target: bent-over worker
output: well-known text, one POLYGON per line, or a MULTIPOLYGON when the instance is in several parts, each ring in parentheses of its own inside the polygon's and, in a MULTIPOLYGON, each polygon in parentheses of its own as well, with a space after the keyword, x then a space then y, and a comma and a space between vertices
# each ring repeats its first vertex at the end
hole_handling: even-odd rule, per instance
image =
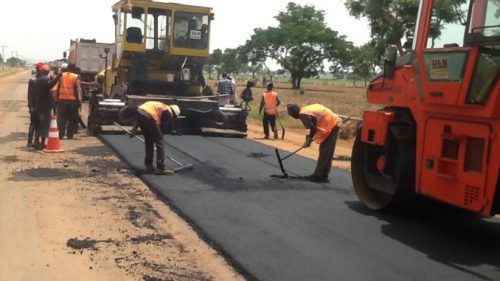
POLYGON ((135 136, 139 127, 143 134, 145 142, 145 157, 144 162, 146 167, 146 171, 150 172, 154 171, 156 174, 167 175, 172 174, 175 172, 169 169, 165 169, 164 161, 165 155, 163 136, 164 133, 174 133, 172 129, 173 120, 177 118, 180 114, 180 108, 176 105, 168 105, 161 102, 153 101, 149 101, 137 107, 137 106, 130 105, 120 110, 120 118, 125 121, 133 121, 133 127, 131 131, 131 137, 135 136), (153 161, 155 146, 156 148, 156 170, 153 166, 153 161))
POLYGON ((329 182, 328 177, 330 172, 335 149, 338 132, 342 122, 341 118, 326 107, 320 104, 313 104, 304 106, 301 108, 296 104, 287 104, 287 111, 290 116, 296 119, 300 119, 305 127, 310 130, 309 134, 307 135, 303 147, 309 147, 313 140, 319 145, 319 154, 316 167, 314 173, 304 178, 314 182, 323 183, 329 182))

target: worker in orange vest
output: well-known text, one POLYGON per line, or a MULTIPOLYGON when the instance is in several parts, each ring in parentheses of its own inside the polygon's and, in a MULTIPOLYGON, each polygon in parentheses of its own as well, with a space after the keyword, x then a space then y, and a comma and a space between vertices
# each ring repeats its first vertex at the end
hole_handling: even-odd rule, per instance
POLYGON ((316 167, 314 173, 305 177, 308 180, 319 183, 329 183, 328 177, 330 172, 335 149, 338 132, 342 122, 341 118, 325 106, 318 104, 314 104, 303 106, 302 108, 295 104, 287 104, 287 111, 290 116, 296 119, 300 119, 305 127, 309 129, 309 133, 306 137, 303 147, 309 147, 313 141, 320 145, 319 148, 319 154, 316 167))
POLYGON ((144 136, 145 146, 145 157, 144 161, 146 168, 146 172, 154 172, 160 175, 169 175, 175 172, 169 169, 165 169, 164 162, 165 154, 163 136, 164 133, 178 134, 172 128, 173 122, 180 114, 180 108, 176 105, 169 105, 156 101, 148 101, 138 107, 134 105, 130 105, 120 110, 119 114, 119 118, 126 123, 133 122, 133 127, 130 136, 133 137, 137 133, 139 127, 144 136), (153 166, 153 159, 155 146, 156 148, 156 170, 153 166))
POLYGON ((259 116, 264 108, 264 114, 262 122, 263 122, 264 138, 269 140, 269 124, 274 134, 274 138, 277 139, 278 137, 278 133, 276 125, 276 120, 277 108, 280 104, 280 100, 277 92, 273 91, 273 83, 269 83, 267 86, 267 91, 263 94, 260 105, 259 110, 259 116))
POLYGON ((57 119, 57 123, 59 131, 59 138, 63 139, 66 134, 68 139, 72 139, 78 125, 79 115, 79 107, 81 106, 82 94, 79 77, 76 72, 76 65, 72 64, 63 64, 61 68, 63 73, 54 87, 53 92, 55 95, 54 99, 56 103, 57 119))

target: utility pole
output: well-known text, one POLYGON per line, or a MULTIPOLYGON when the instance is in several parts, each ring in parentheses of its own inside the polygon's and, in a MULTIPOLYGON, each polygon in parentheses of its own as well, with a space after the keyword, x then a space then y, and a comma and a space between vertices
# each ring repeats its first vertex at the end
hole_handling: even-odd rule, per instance
POLYGON ((6 69, 5 68, 5 64, 6 60, 4 55, 4 51, 6 47, 7 48, 9 47, 5 45, 1 45, 0 47, 2 48, 2 70, 6 69))

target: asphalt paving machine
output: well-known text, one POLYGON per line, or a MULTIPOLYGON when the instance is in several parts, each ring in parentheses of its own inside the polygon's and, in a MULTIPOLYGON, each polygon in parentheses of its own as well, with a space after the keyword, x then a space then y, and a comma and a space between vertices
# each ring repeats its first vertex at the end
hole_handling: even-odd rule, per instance
POLYGON ((464 0, 459 9, 446 9, 463 15, 463 21, 446 22, 439 19, 441 0, 422 0, 420 6, 411 51, 399 57, 395 48, 390 47, 383 72, 371 81, 367 90, 367 101, 383 106, 379 111, 365 111, 363 118, 363 124, 357 135, 353 149, 351 162, 353 186, 361 202, 373 210, 393 210, 411 203, 418 203, 417 196, 423 196, 487 216, 500 214, 500 15, 500 0, 464 0))
MULTIPOLYGON (((112 6, 116 40, 111 65, 106 67, 100 92, 94 91, 89 100, 88 131, 95 136, 102 130, 102 125, 111 125, 118 121, 118 111, 124 106, 131 104, 138 105, 151 100, 160 101, 170 104, 177 104, 181 110, 181 116, 175 130, 186 133, 199 133, 213 135, 244 137, 247 129, 246 122, 247 112, 239 106, 226 104, 227 98, 213 93, 205 84, 202 69, 209 55, 210 24, 214 16, 211 8, 173 3, 165 3, 148 0, 122 0, 112 6)), ((108 52, 102 56, 108 56, 108 52)))

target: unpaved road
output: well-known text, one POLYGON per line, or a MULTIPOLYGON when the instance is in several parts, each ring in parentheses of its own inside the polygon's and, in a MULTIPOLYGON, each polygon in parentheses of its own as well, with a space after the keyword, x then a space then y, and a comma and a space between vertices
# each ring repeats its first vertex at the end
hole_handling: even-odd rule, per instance
POLYGON ((0 281, 29 280, 150 280, 244 280, 210 247, 201 240, 189 225, 181 219, 122 164, 112 152, 94 137, 88 137, 81 131, 74 140, 62 140, 61 145, 66 151, 60 154, 49 154, 26 148, 26 133, 29 120, 26 105, 26 97, 28 73, 21 73, 1 78, 0 83, 0 281))

